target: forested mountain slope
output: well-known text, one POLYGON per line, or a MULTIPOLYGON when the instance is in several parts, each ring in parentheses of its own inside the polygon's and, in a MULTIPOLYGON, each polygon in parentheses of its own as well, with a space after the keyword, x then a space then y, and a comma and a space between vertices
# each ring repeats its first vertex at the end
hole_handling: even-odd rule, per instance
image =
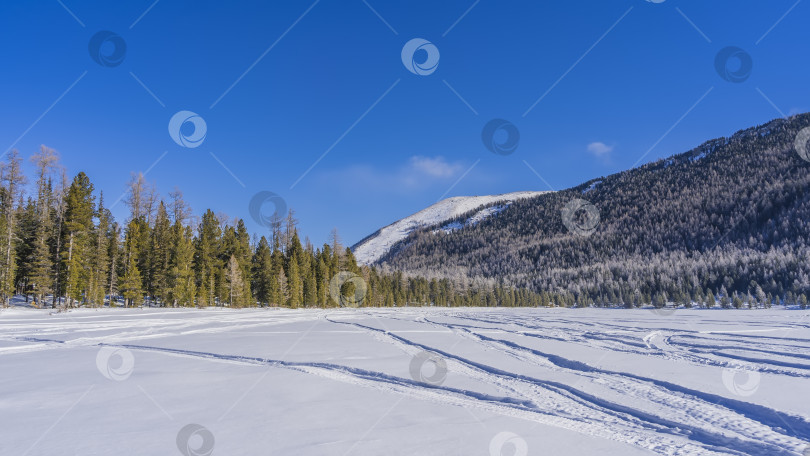
POLYGON ((516 200, 536 196, 547 192, 526 191, 497 195, 452 197, 440 201, 414 214, 389 225, 368 236, 352 247, 355 257, 360 264, 372 264, 388 253, 393 246, 417 229, 427 227, 439 225, 445 222, 453 221, 460 226, 469 223, 477 223, 485 218, 496 214, 516 200), (461 216, 467 216, 462 221, 461 216))
POLYGON ((810 163, 802 159, 795 146, 798 133, 810 125, 810 114, 803 114, 741 131, 728 138, 713 139, 688 152, 561 191, 516 201, 495 217, 448 232, 429 227, 412 233, 378 262, 385 266, 421 274, 503 279, 507 283, 543 292, 572 293, 580 302, 616 303, 708 301, 710 295, 732 305, 756 302, 803 302, 810 293, 810 163), (566 227, 565 205, 574 209, 566 227), (587 213, 587 201, 596 209, 587 213))

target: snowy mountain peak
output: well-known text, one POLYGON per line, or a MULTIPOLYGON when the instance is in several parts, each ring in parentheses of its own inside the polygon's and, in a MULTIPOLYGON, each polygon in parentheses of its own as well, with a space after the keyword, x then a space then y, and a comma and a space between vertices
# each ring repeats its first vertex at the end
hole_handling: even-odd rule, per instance
POLYGON ((538 196, 549 192, 541 191, 523 191, 496 195, 451 197, 440 201, 414 214, 389 225, 362 240, 352 247, 357 262, 363 264, 372 264, 380 259, 396 244, 417 229, 439 225, 479 208, 483 209, 474 214, 467 220, 462 223, 449 224, 440 228, 446 231, 460 228, 465 225, 477 223, 486 218, 498 213, 516 200, 538 196), (495 203, 502 203, 495 207, 485 207, 495 203))

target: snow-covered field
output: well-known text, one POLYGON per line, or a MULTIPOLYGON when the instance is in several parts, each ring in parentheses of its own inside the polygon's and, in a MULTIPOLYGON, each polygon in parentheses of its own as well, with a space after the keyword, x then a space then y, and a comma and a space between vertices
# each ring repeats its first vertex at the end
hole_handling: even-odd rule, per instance
POLYGON ((810 318, 806 311, 731 311, 679 310, 663 316, 649 310, 485 309, 308 310, 136 309, 79 310, 53 315, 43 309, 0 310, 0 452, 4 455, 218 454, 353 455, 567 455, 718 454, 801 455, 810 439, 810 318))

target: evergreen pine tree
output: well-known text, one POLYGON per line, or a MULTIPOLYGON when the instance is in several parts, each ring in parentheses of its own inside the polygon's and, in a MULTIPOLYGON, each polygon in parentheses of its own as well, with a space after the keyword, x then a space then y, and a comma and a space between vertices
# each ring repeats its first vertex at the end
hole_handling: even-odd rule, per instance
POLYGON ((272 267, 270 281, 268 285, 268 300, 271 305, 276 306, 285 305, 287 298, 287 284, 286 277, 281 277, 284 273, 284 265, 283 254, 278 250, 278 246, 275 246, 271 255, 272 267))
POLYGON ((17 214, 18 210, 15 204, 22 195, 22 187, 25 181, 25 177, 22 173, 21 166, 21 160, 16 148, 7 153, 7 158, 0 171, 3 186, 0 192, 0 292, 4 306, 8 306, 11 298, 15 293, 16 286, 15 282, 16 276, 17 258, 16 254, 17 246, 16 227, 18 219, 17 214))
POLYGON ((17 264, 15 282, 20 293, 24 294, 27 303, 33 287, 30 281, 33 275, 34 263, 33 261, 36 244, 37 221, 36 203, 33 199, 29 197, 24 206, 19 208, 19 217, 16 229, 15 236, 17 242, 15 255, 17 264))
POLYGON ((95 211, 93 191, 93 186, 86 174, 80 172, 74 179, 67 192, 65 203, 65 211, 63 229, 63 237, 67 243, 62 253, 62 269, 64 276, 65 296, 68 300, 68 306, 72 306, 74 302, 81 301, 86 293, 89 284, 90 268, 90 244, 93 225, 93 218, 95 211))
POLYGON ((219 242, 221 234, 221 229, 216 215, 209 209, 204 214, 198 228, 198 234, 195 245, 194 265, 202 301, 202 305, 206 305, 210 306, 215 304, 214 296, 217 292, 216 287, 216 277, 220 268, 220 262, 217 256, 219 249, 219 242))
POLYGON ((104 298, 107 291, 107 280, 109 273, 110 264, 109 257, 109 240, 108 233, 112 216, 103 204, 103 193, 99 197, 99 201, 97 213, 98 223, 92 232, 92 245, 90 253, 91 260, 90 263, 91 270, 88 294, 88 299, 93 305, 100 306, 104 306, 104 298))
POLYGON ((53 287, 54 283, 53 258, 49 244, 52 237, 53 227, 53 219, 51 214, 53 198, 51 184, 51 174, 58 163, 58 157, 53 149, 41 145, 40 152, 31 158, 36 168, 37 177, 36 184, 36 216, 34 232, 31 236, 33 243, 30 255, 26 259, 30 267, 30 278, 31 290, 35 296, 36 302, 42 306, 45 294, 54 293, 53 287))
POLYGON ((148 260, 149 268, 148 272, 149 278, 148 282, 150 286, 148 294, 164 305, 167 303, 169 292, 169 273, 171 234, 171 226, 168 213, 162 200, 158 205, 149 241, 148 260))
POLYGON ((142 284, 142 279, 134 256, 130 256, 128 263, 127 261, 126 270, 121 285, 122 294, 125 300, 125 306, 129 307, 133 306, 142 301, 143 297, 142 284))
POLYGON ((273 272, 273 264, 272 253, 268 241, 263 235, 259 241, 252 259, 252 280, 253 284, 252 288, 256 299, 260 304, 264 305, 272 303, 273 297, 271 291, 273 282, 276 282, 273 272))
POLYGON ((121 233, 119 223, 112 223, 107 236, 108 252, 109 262, 108 275, 106 283, 107 291, 109 298, 110 307, 112 307, 118 293, 118 271, 122 268, 120 264, 122 256, 120 250, 120 237, 121 233))
POLYGON ((290 293, 288 281, 286 274, 283 267, 279 269, 278 280, 278 299, 277 303, 280 305, 289 305, 290 297, 290 293))
POLYGON ((331 278, 329 276, 327 267, 322 254, 318 257, 317 266, 316 278, 317 282, 317 304, 322 307, 325 307, 329 305, 330 296, 329 291, 330 282, 331 278))
POLYGON ((299 308, 303 302, 303 285, 299 268, 299 263, 297 255, 293 255, 289 260, 287 279, 289 292, 289 296, 287 305, 292 308, 299 308))
POLYGON ((171 258, 170 277, 173 285, 171 293, 171 297, 175 305, 186 306, 193 306, 196 294, 196 286, 192 264, 194 252, 192 237, 193 234, 190 227, 184 228, 179 222, 175 222, 175 224, 172 228, 173 236, 173 246, 171 258))

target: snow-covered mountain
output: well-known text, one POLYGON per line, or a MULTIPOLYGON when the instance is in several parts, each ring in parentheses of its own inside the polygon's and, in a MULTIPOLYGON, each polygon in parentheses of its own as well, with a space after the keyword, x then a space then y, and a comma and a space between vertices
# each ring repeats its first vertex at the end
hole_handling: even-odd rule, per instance
POLYGON ((422 228, 434 226, 445 231, 450 231, 468 224, 473 224, 498 213, 516 200, 532 197, 548 193, 544 191, 526 191, 495 195, 460 197, 454 197, 442 200, 425 209, 391 224, 381 229, 351 247, 359 264, 373 264, 385 255, 395 244, 404 239, 413 231, 422 228), (482 209, 464 221, 443 225, 442 224, 478 208, 482 209))

